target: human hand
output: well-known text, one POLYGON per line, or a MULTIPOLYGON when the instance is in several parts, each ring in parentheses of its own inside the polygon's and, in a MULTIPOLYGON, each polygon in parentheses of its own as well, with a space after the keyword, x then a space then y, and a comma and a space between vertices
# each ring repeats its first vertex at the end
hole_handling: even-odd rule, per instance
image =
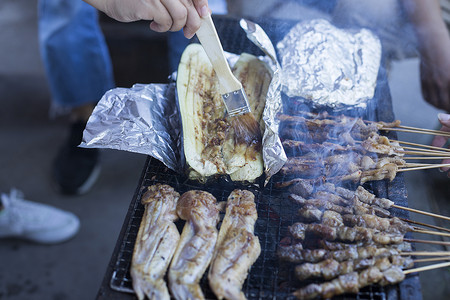
MULTIPOLYGON (((442 126, 441 130, 443 131, 450 132, 450 114, 446 114, 440 113, 439 115, 438 113, 438 118, 442 126)), ((439 147, 444 147, 449 140, 449 138, 448 137, 440 136, 435 136, 433 140, 432 141, 432 146, 439 147)), ((450 177, 450 171, 449 173, 450 167, 443 167, 440 169, 444 172, 448 172, 447 176, 450 177)), ((441 162, 443 163, 449 163, 450 165, 450 159, 446 159, 441 162)))
POLYGON ((200 26, 201 21, 200 18, 210 13, 207 0, 83 0, 92 5, 112 18, 122 22, 131 22, 141 20, 147 20, 151 21, 150 28, 156 32, 177 31, 183 29, 185 37, 192 38, 200 26))

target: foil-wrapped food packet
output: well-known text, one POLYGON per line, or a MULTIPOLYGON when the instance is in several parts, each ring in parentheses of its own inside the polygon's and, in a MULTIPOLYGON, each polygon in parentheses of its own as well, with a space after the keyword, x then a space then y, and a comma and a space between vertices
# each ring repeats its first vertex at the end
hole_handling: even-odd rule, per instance
MULTIPOLYGON (((177 172, 184 171, 186 166, 182 147, 181 120, 176 99, 176 83, 169 84, 136 84, 130 89, 118 88, 108 91, 99 102, 89 120, 83 135, 83 140, 80 146, 90 148, 108 148, 135 152, 149 155, 159 160, 169 168, 177 172)), ((282 167, 286 159, 278 134, 278 128, 274 119, 277 113, 281 108, 281 103, 279 75, 279 63, 265 57, 258 57, 270 65, 276 75, 269 88, 268 97, 263 118, 267 128, 264 134, 263 147, 263 155, 266 173, 268 179, 282 167)), ((249 38, 258 34, 259 46, 265 51, 264 46, 275 49, 267 35, 263 34, 261 39, 262 30, 259 26, 255 32, 246 32, 249 38)), ((240 55, 225 53, 231 67, 235 64, 240 55)), ((274 56, 274 50, 270 51, 274 56)))
POLYGON ((289 97, 293 98, 300 97, 306 99, 313 107, 326 106, 338 110, 357 107, 365 108, 368 100, 373 99, 381 57, 381 43, 377 36, 367 29, 351 30, 337 28, 324 19, 317 19, 299 23, 293 27, 285 37, 276 45, 281 59, 282 71, 283 92, 289 97))

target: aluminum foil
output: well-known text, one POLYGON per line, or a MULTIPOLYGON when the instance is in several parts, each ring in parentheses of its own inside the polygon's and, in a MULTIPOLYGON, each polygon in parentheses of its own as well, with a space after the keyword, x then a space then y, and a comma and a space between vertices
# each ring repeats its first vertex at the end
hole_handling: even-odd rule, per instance
POLYGON ((260 58, 265 60, 269 59, 268 63, 271 67, 273 71, 273 76, 268 90, 265 108, 263 114, 263 120, 265 124, 265 131, 263 135, 263 158, 265 169, 266 178, 265 185, 271 177, 279 171, 287 160, 287 157, 278 134, 279 130, 279 119, 275 116, 282 111, 281 86, 281 68, 273 45, 270 39, 259 25, 248 20, 241 19, 240 25, 246 33, 248 38, 266 54, 268 58, 260 58))
POLYGON ((277 45, 282 67, 282 91, 289 97, 301 97, 311 101, 314 106, 328 106, 338 110, 356 106, 364 108, 374 94, 381 56, 381 42, 370 30, 362 29, 356 32, 352 32, 335 27, 325 20, 317 19, 300 23, 293 27, 290 31, 277 45))
POLYGON ((181 120, 175 98, 176 85, 172 84, 137 84, 130 88, 116 88, 109 91, 99 101, 87 123, 80 146, 88 148, 108 148, 146 154, 159 160, 172 170, 182 170, 184 166, 184 158, 182 154, 181 131, 181 120))

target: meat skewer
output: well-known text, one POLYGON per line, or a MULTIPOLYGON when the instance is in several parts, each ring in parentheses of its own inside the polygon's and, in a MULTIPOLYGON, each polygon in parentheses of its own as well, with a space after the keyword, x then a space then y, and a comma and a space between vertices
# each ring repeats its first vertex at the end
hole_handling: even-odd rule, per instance
POLYGON ((392 122, 374 121, 369 121, 358 118, 347 117, 343 115, 337 116, 326 115, 326 118, 319 115, 315 116, 310 113, 306 113, 307 118, 301 116, 279 115, 278 117, 282 124, 287 123, 291 126, 295 126, 295 124, 308 123, 306 122, 312 123, 316 126, 347 126, 352 123, 358 124, 358 128, 359 128, 365 131, 371 130, 400 131, 416 133, 430 134, 435 135, 450 136, 450 133, 440 130, 434 130, 401 125, 399 119, 392 122), (362 122, 365 126, 361 126, 362 122))
POLYGON ((254 230, 254 225, 257 218, 256 206, 254 200, 254 196, 250 191, 242 190, 234 190, 228 198, 226 208, 226 213, 221 226, 218 237, 215 252, 208 275, 209 283, 211 288, 218 299, 247 299, 241 289, 249 269, 260 255, 261 249, 258 237, 253 234, 254 230))
POLYGON ((216 227, 219 220, 219 211, 215 197, 206 191, 193 190, 184 193, 180 198, 177 205, 177 213, 181 219, 186 220, 182 234, 169 269, 169 286, 173 296, 177 299, 205 299, 199 284, 201 278, 211 261, 218 234, 216 227))
POLYGON ((278 257, 282 260, 296 263, 307 262, 314 263, 331 258, 339 262, 349 260, 363 259, 373 257, 388 257, 409 252, 400 252, 404 245, 399 245, 400 250, 395 247, 397 245, 392 245, 380 247, 375 245, 365 245, 357 247, 353 247, 340 250, 335 250, 331 251, 323 249, 303 249, 303 246, 300 242, 294 245, 279 247, 277 253, 278 257))
POLYGON ((320 284, 311 284, 294 292, 294 295, 299 299, 313 299, 319 296, 327 299, 337 295, 340 295, 346 293, 358 293, 360 289, 369 285, 373 284, 388 285, 397 283, 403 281, 405 277, 404 271, 399 266, 393 266, 384 271, 380 271, 380 269, 376 267, 371 267, 362 271, 361 273, 354 272, 340 276, 333 280, 320 284))
POLYGON ((141 201, 145 208, 144 214, 142 218, 133 252, 130 271, 133 288, 137 296, 140 300, 146 296, 150 299, 171 299, 166 284, 164 280, 164 276, 169 265, 180 237, 178 230, 173 222, 178 218, 176 214, 176 206, 180 195, 170 186, 162 184, 157 184, 149 187, 143 196, 141 201))
POLYGON ((390 212, 382 208, 375 205, 370 205, 360 201, 359 199, 355 198, 347 205, 337 204, 330 202, 325 199, 305 199, 299 195, 291 194, 288 198, 303 207, 298 211, 299 215, 305 218, 309 221, 318 221, 322 218, 323 210, 330 210, 338 213, 343 215, 346 214, 353 214, 357 215, 368 214, 376 215, 382 217, 386 217, 390 216, 390 212))
MULTIPOLYGON (((397 205, 393 201, 383 198, 378 198, 366 190, 362 186, 358 186, 358 187, 354 194, 360 201, 369 204, 375 204, 386 209, 392 208, 396 208, 425 215, 443 219, 450 221, 450 218, 442 215, 431 213, 419 210, 397 205)), ((336 193, 344 197, 344 198, 352 196, 352 191, 341 188, 336 188, 336 193)))
POLYGON ((355 226, 356 227, 339 226, 341 227, 332 227, 322 224, 311 224, 295 223, 288 228, 290 232, 296 239, 300 239, 306 235, 311 234, 329 241, 335 241, 354 242, 361 241, 366 242, 370 241, 376 243, 384 245, 393 244, 398 244, 403 242, 403 235, 376 231, 374 229, 355 226))
POLYGON ((326 280, 329 280, 341 275, 347 274, 351 272, 358 271, 374 266, 379 268, 382 272, 393 265, 401 267, 404 269, 412 268, 414 264, 413 260, 409 257, 395 256, 389 257, 377 257, 349 260, 339 262, 333 259, 327 259, 318 263, 306 263, 296 266, 295 273, 299 280, 305 280, 312 277, 320 277, 326 280))

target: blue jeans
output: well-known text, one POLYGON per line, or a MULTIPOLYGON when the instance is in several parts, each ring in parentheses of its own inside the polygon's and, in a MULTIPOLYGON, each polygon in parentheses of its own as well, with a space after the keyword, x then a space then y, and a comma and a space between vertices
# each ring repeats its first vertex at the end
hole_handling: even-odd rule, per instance
POLYGON ((108 90, 114 87, 112 64, 106 43, 98 22, 98 15, 96 9, 80 0, 39 0, 38 5, 38 24, 40 51, 47 76, 54 106, 58 108, 71 108, 90 103, 95 104, 104 94, 108 90))

